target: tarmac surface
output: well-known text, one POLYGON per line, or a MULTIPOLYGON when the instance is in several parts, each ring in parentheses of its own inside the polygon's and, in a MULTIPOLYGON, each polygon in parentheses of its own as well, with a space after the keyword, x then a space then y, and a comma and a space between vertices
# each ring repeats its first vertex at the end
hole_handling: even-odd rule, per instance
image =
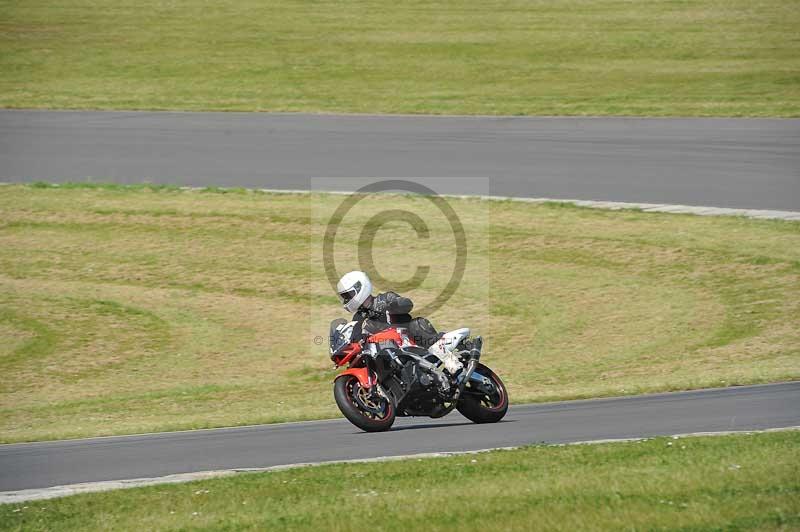
POLYGON ((786 119, 458 117, 220 113, 131 112, 0 110, 0 181, 84 181, 130 183, 150 182, 197 186, 351 190, 346 177, 405 178, 434 185, 435 192, 729 207, 800 211, 800 120, 786 119))
POLYGON ((541 443, 557 443, 681 434, 703 431, 738 431, 800 426, 800 382, 785 383, 603 399, 512 406, 504 420, 498 424, 475 425, 456 413, 437 420, 425 418, 400 418, 390 432, 365 434, 344 419, 167 433, 4 445, 0 446, 0 491, 12 491, 89 482, 164 476, 181 473, 244 468, 449 451, 463 451, 541 443))

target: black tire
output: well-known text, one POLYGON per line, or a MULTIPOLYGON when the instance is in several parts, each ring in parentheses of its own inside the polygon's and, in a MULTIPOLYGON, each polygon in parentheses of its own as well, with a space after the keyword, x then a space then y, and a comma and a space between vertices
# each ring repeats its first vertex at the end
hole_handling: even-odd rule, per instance
POLYGON ((491 379, 498 393, 491 397, 487 395, 482 396, 475 393, 470 393, 468 384, 457 405, 457 410, 465 417, 475 423, 494 423, 500 421, 506 414, 508 407, 508 395, 505 386, 500 378, 489 368, 482 364, 478 364, 475 371, 484 376, 491 379))
POLYGON ((345 417, 357 427, 367 432, 377 432, 389 430, 395 419, 395 409, 391 401, 383 400, 382 404, 384 411, 383 415, 374 414, 361 409, 357 404, 353 395, 361 390, 361 386, 357 378, 351 375, 346 375, 336 379, 334 383, 334 396, 337 406, 345 417))

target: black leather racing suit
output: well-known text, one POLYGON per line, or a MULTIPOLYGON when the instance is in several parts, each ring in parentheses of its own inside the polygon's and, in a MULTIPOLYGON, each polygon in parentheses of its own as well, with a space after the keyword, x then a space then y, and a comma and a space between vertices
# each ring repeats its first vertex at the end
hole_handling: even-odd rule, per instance
POLYGON ((437 341, 441 336, 427 319, 421 317, 412 318, 410 313, 413 308, 413 302, 408 298, 401 296, 394 292, 390 291, 373 297, 369 307, 362 306, 353 316, 353 320, 361 323, 363 333, 372 334, 380 331, 390 326, 399 326, 407 328, 411 336, 417 345, 427 348, 437 341))

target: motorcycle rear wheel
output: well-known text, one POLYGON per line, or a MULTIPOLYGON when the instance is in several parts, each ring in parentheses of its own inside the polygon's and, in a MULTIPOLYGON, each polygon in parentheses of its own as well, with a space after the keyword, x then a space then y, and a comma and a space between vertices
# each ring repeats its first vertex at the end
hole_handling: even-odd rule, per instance
POLYGON ((366 390, 362 388, 357 378, 351 375, 347 375, 334 380, 334 397, 338 407, 344 416, 357 427, 367 432, 377 432, 389 430, 395 419, 395 411, 393 403, 382 397, 381 406, 384 412, 377 414, 366 410, 358 404, 357 396, 364 402, 366 390))
POLYGON ((469 385, 465 390, 460 399, 456 407, 459 412, 465 417, 475 423, 494 423, 499 421, 504 417, 507 412, 508 406, 508 396, 507 391, 501 379, 489 368, 482 364, 478 364, 475 370, 478 373, 490 379, 496 390, 496 394, 486 395, 481 395, 469 392, 469 385))

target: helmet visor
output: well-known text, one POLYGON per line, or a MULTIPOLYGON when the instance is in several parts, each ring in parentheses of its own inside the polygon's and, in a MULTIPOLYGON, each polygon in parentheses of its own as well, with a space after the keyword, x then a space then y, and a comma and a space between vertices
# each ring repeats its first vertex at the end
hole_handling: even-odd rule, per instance
POLYGON ((356 296, 357 292, 358 291, 354 288, 338 294, 343 304, 347 304, 352 298, 356 296))

